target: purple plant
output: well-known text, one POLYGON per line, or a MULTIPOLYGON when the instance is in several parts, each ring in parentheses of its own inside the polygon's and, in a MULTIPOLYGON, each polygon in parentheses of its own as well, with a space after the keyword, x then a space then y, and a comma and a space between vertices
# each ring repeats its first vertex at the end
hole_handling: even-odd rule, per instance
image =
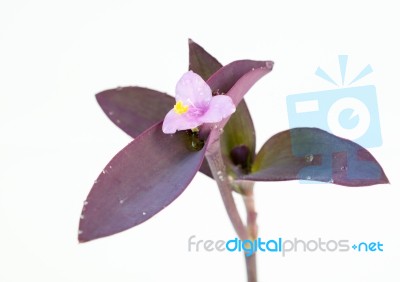
MULTIPOLYGON (((255 148, 255 132, 251 117, 243 97, 255 82, 272 70, 274 62, 244 60, 236 61, 224 66, 193 41, 189 39, 189 72, 185 73, 176 88, 176 100, 167 94, 141 87, 128 87, 106 90, 96 95, 97 101, 108 116, 116 125, 135 139, 117 154, 106 166, 95 182, 84 204, 80 221, 78 238, 81 243, 111 235, 133 227, 147 220, 165 208, 184 191, 198 170, 216 181, 229 217, 240 240, 253 240, 257 238, 256 213, 253 196, 254 181, 313 180, 347 186, 364 186, 388 183, 388 179, 380 165, 368 151, 354 142, 338 137, 317 128, 296 128, 278 133, 270 138, 256 155, 255 148), (231 193, 240 193, 243 197, 247 213, 246 225, 240 217, 231 193)), ((250 256, 245 256, 248 276, 248 281, 257 281, 255 253, 250 256)))

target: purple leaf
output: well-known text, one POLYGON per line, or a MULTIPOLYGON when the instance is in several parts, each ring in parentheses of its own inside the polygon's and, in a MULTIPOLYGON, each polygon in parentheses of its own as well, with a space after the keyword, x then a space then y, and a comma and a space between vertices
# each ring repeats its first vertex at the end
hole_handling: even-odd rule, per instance
MULTIPOLYGON (((236 106, 242 101, 244 96, 253 85, 262 77, 271 71, 273 67, 273 61, 261 61, 241 60, 239 61, 235 61, 223 67, 209 78, 207 82, 212 90, 213 92, 230 96, 236 106)), ((205 124, 201 127, 200 136, 204 138, 209 135, 210 131, 217 125, 218 128, 223 128, 229 119, 228 117, 217 124, 205 124)), ((213 140, 209 140, 212 144, 218 136, 218 134, 213 134, 213 140)))
POLYGON ((207 81, 213 92, 224 93, 231 97, 236 106, 239 103, 250 88, 262 77, 271 71, 273 67, 273 61, 263 61, 239 60, 239 61, 235 61, 225 66, 211 76, 207 81))
MULTIPOLYGON (((167 112, 172 108, 175 103, 175 99, 167 94, 141 87, 126 87, 122 88, 112 89, 101 92, 96 95, 97 100, 102 109, 113 122, 125 132, 132 137, 135 138, 152 126, 164 119, 167 112)), ((206 160, 199 171, 212 178, 212 174, 208 166, 206 160)))
POLYGON ((195 42, 189 39, 189 70, 193 71, 202 77, 205 81, 213 74, 223 66, 211 55, 195 42))
POLYGON ((167 135, 162 132, 160 123, 143 133, 123 149, 112 159, 99 176, 89 194, 83 208, 79 229, 79 241, 84 242, 118 233, 135 226, 147 220, 166 207, 182 193, 191 181, 202 164, 206 146, 198 151, 194 151, 187 147, 192 144, 187 144, 188 139, 185 132, 180 132, 173 135, 167 135))
POLYGON ((135 138, 150 127, 164 119, 169 110, 174 106, 175 102, 174 98, 164 93, 149 89, 140 87, 123 87, 115 89, 112 89, 101 92, 96 95, 96 99, 103 110, 110 119, 113 122, 125 132, 132 137, 135 138))
MULTIPOLYGON (((224 156, 228 166, 233 167, 238 164, 247 170, 255 154, 255 134, 254 127, 247 105, 243 99, 238 105, 234 114, 232 114, 228 122, 224 127, 224 131, 220 138, 222 152, 224 156), (237 164, 237 154, 235 154, 239 149, 237 148, 246 148, 248 150, 248 154, 242 158, 241 162, 237 164)), ((195 42, 189 39, 189 69, 200 75, 205 80, 206 80, 223 66, 216 59, 195 42)))
POLYGON ((257 181, 279 181, 300 179, 334 183, 339 185, 350 186, 364 186, 387 183, 389 182, 382 168, 372 155, 365 149, 359 145, 351 141, 336 136, 317 128, 297 128, 281 132, 275 135, 266 142, 255 158, 253 165, 251 174, 239 176, 239 179, 257 181))

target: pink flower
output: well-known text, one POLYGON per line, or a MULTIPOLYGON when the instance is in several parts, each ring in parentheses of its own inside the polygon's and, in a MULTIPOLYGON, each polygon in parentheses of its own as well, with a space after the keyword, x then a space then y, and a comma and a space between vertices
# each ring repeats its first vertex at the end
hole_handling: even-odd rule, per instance
POLYGON ((212 91, 206 82, 198 75, 192 71, 187 71, 178 82, 176 86, 176 103, 173 109, 170 110, 165 117, 162 129, 164 133, 169 134, 175 133, 178 130, 182 130, 193 129, 205 123, 216 123, 229 116, 235 112, 235 106, 231 98, 225 95, 220 95, 212 96, 212 91))

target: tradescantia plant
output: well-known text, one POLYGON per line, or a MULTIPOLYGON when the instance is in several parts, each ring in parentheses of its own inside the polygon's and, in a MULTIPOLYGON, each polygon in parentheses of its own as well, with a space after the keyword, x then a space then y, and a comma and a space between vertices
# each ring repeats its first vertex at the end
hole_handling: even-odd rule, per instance
MULTIPOLYGON (((364 186, 388 183, 388 179, 380 165, 368 151, 354 142, 338 137, 317 128, 296 128, 280 132, 269 139, 257 154, 255 150, 255 131, 249 111, 243 98, 252 85, 273 69, 273 62, 244 60, 236 61, 224 66, 193 41, 189 39, 189 69, 177 83, 175 98, 164 93, 141 87, 124 87, 104 91, 96 95, 98 103, 111 120, 134 139, 111 160, 97 178, 84 204, 80 221, 78 238, 81 243, 111 235, 133 227, 149 219, 170 204, 184 191, 198 171, 215 180, 230 219, 240 240, 255 240, 257 236, 256 213, 253 196, 254 181, 312 180, 347 186, 364 186), (246 225, 240 217, 232 193, 242 194, 247 213, 246 225)), ((255 253, 245 257, 249 282, 257 281, 255 253)))

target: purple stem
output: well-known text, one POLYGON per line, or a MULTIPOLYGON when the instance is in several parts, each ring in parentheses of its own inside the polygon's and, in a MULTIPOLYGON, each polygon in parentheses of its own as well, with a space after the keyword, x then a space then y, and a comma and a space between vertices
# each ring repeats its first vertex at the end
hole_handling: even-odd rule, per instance
MULTIPOLYGON (((233 183, 230 177, 228 176, 221 152, 219 138, 215 136, 210 136, 212 140, 217 140, 207 147, 206 158, 214 178, 216 181, 226 210, 234 228, 238 236, 241 240, 252 240, 256 239, 257 235, 256 213, 254 209, 253 187, 255 183, 251 182, 245 182, 233 183), (232 193, 233 192, 232 185, 235 184, 239 184, 245 194, 243 195, 244 203, 246 207, 247 215, 247 228, 243 223, 236 206, 232 193)), ((257 282, 256 257, 255 253, 249 257, 245 256, 248 282, 257 282)), ((217 135, 218 130, 212 130, 211 135, 217 135)))

